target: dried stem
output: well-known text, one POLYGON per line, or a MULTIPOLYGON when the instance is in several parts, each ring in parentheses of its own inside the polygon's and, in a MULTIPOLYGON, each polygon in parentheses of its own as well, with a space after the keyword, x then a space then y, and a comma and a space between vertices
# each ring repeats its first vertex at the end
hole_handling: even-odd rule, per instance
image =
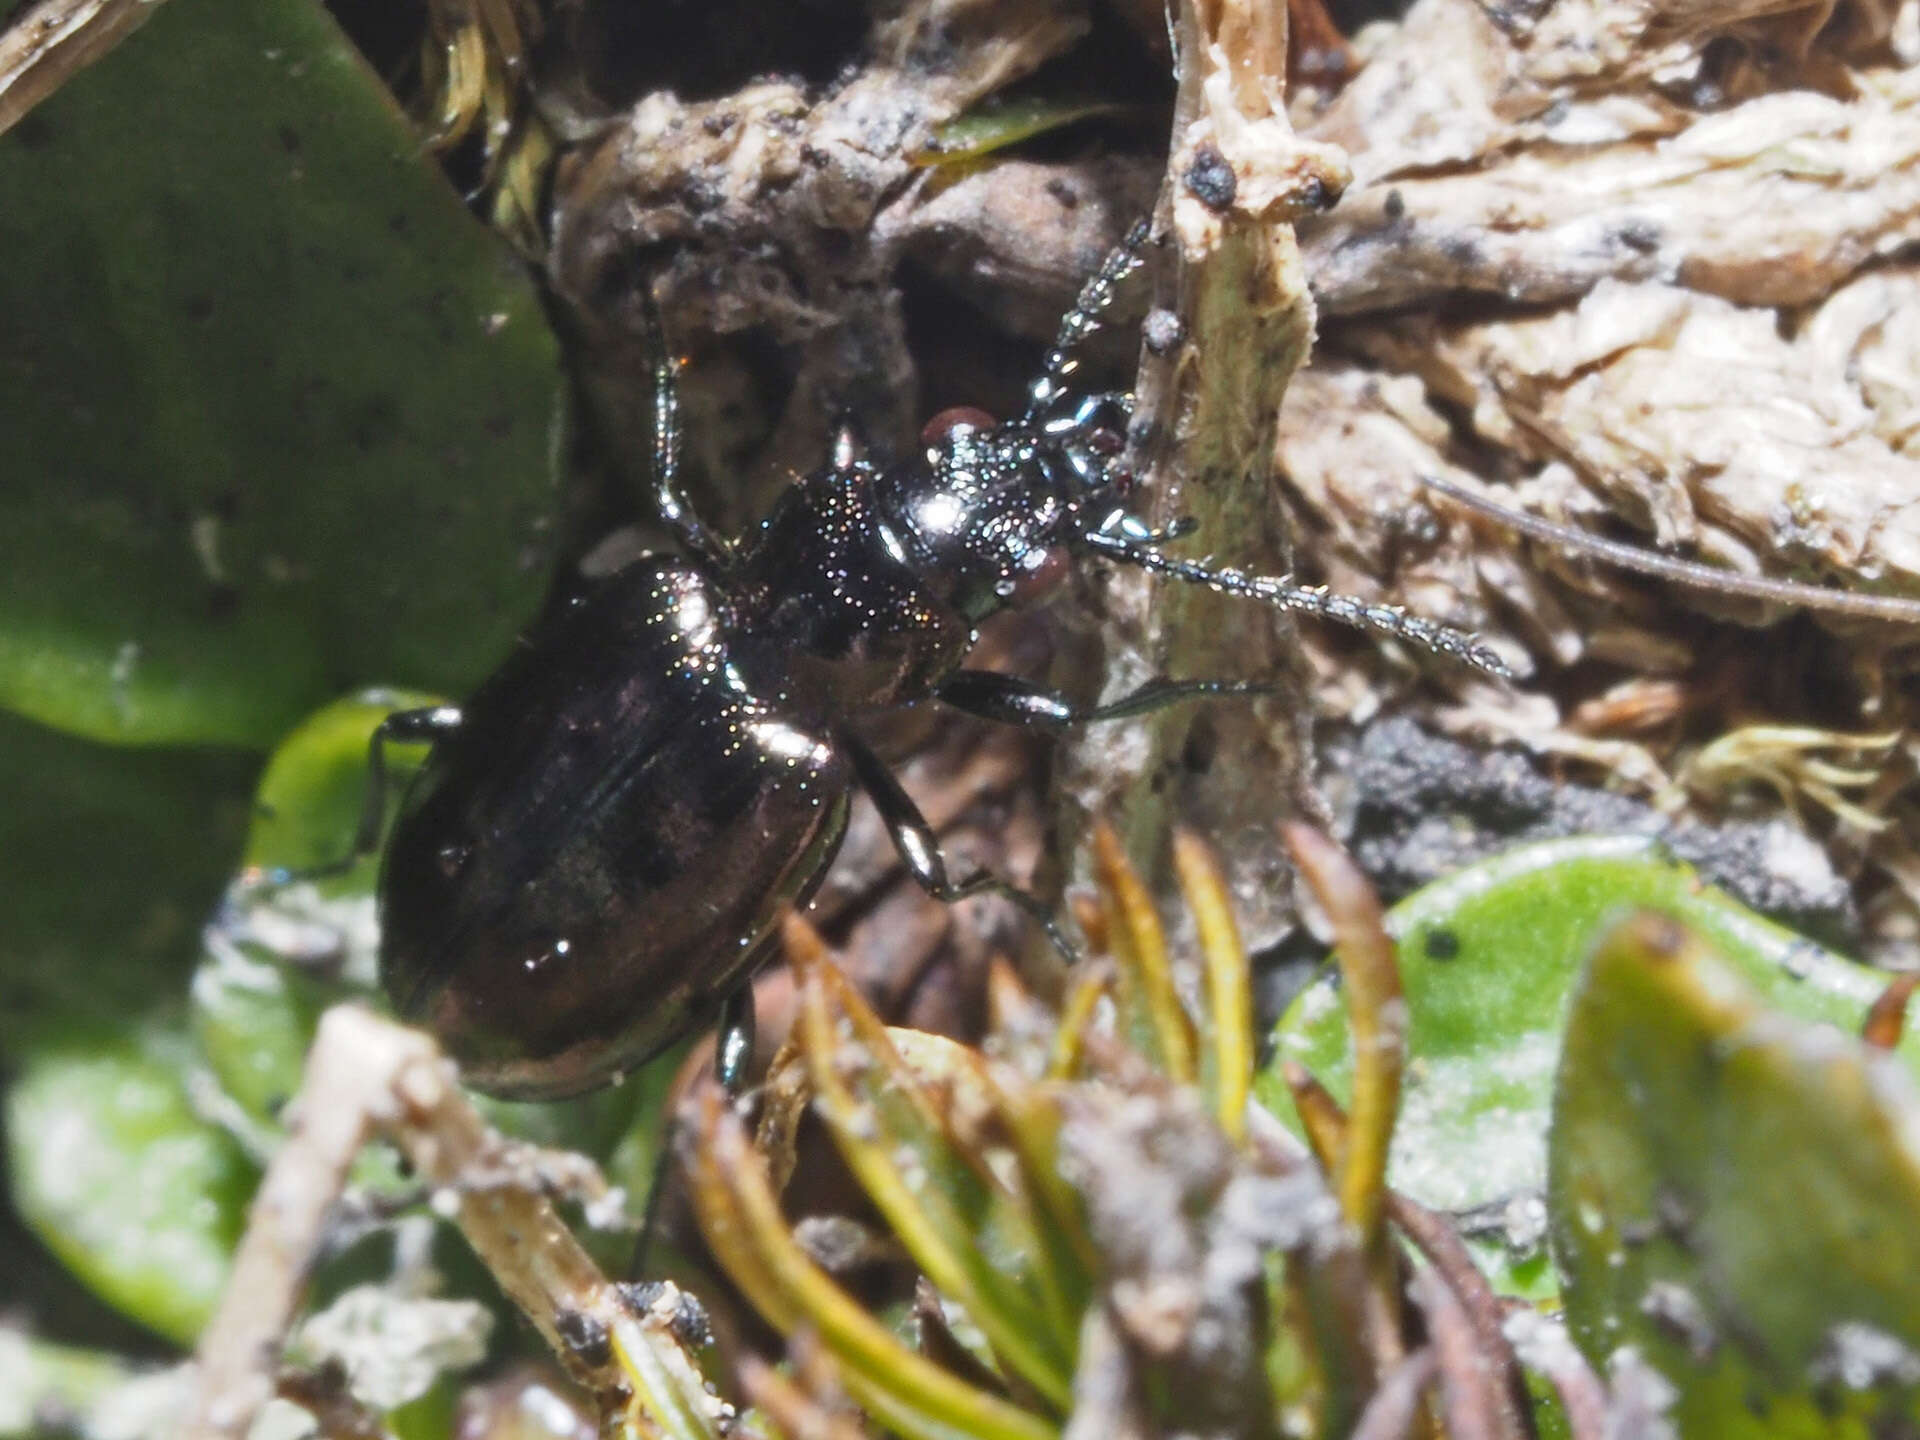
MULTIPOLYGON (((363 1144, 376 1133, 395 1141, 422 1179, 452 1196, 458 1225, 509 1296, 521 1307, 578 1383, 591 1392, 610 1396, 623 1382, 609 1355, 569 1343, 560 1325, 607 1334, 628 1316, 618 1291, 599 1271, 545 1198, 554 1181, 539 1152, 507 1142, 488 1128, 458 1086, 455 1070, 428 1037, 345 1004, 322 1016, 299 1096, 289 1112, 289 1138, 275 1156, 257 1192, 221 1306, 200 1340, 194 1396, 183 1433, 192 1440, 239 1440, 274 1391, 277 1361, 352 1162, 363 1144)), ((560 1161, 578 1173, 582 1161, 560 1161)))
POLYGON ((1475 1333, 1481 1354, 1491 1360, 1500 1372, 1499 1434, 1518 1440, 1534 1435, 1530 1399, 1521 1365, 1505 1333, 1503 1305, 1475 1263, 1468 1248, 1449 1219, 1396 1192, 1388 1192, 1388 1216, 1426 1258, 1458 1299, 1475 1333))
POLYGON ((1407 1356, 1386 1374, 1368 1401, 1352 1433, 1351 1440, 1403 1440, 1410 1435, 1420 1414, 1422 1394, 1433 1378, 1436 1369, 1432 1349, 1424 1348, 1407 1356))
POLYGON ((1439 1376, 1442 1407, 1448 1440, 1496 1440, 1500 1433, 1497 1417, 1498 1409, 1472 1323, 1447 1284, 1433 1271, 1416 1275, 1412 1287, 1426 1314, 1439 1376))

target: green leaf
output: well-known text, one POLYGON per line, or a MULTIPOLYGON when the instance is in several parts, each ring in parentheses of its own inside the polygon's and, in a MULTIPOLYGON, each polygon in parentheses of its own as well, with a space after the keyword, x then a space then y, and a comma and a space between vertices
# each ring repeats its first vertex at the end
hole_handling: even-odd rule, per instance
MULTIPOLYGON (((302 720, 277 744, 258 783, 244 863, 269 869, 310 870, 340 862, 350 853, 368 793, 368 748, 374 731, 391 713, 438 704, 445 698, 416 690, 368 689, 329 704, 302 720)), ((414 770, 427 754, 426 745, 387 745, 384 752, 389 776, 385 797, 386 816, 390 821, 414 770)), ((370 889, 374 871, 370 857, 357 889, 370 889)))
POLYGON ((195 1115, 182 1082, 189 1060, 180 1036, 151 1026, 139 1029, 81 1030, 30 1052, 6 1099, 6 1136, 14 1206, 28 1225, 71 1270, 105 1300, 161 1334, 182 1343, 191 1343, 218 1300, 256 1173, 225 1133, 195 1115))
MULTIPOLYGON (((328 1005, 346 997, 374 997, 372 893, 378 858, 371 856, 317 885, 235 885, 207 939, 192 985, 194 1037, 211 1073, 236 1109, 222 1114, 249 1149, 264 1155, 277 1140, 279 1107, 296 1092, 319 1015, 328 1005)), ((297 725, 271 754, 256 789, 244 859, 250 871, 308 870, 341 861, 350 853, 367 793, 368 742, 375 728, 393 711, 433 703, 435 698, 415 691, 368 690, 327 705, 297 725)), ((388 750, 390 815, 423 748, 398 746, 388 750)))
MULTIPOLYGON (((278 1141, 280 1106, 297 1091, 318 1018, 327 1006, 350 997, 385 1006, 375 978, 373 895, 379 859, 370 855, 341 874, 310 883, 236 885, 217 929, 210 933, 192 985, 194 1037, 213 1077, 238 1110, 221 1112, 240 1139, 262 1154, 278 1141)), ((396 710, 435 704, 438 697, 421 692, 373 688, 326 705, 295 726, 268 759, 255 794, 245 859, 250 871, 310 870, 349 854, 367 794, 369 740, 380 721, 396 710)), ((651 1085, 605 1089, 565 1102, 513 1103, 472 1096, 492 1124, 530 1143, 606 1156, 628 1137, 640 1097, 657 1099, 672 1071, 650 1069, 651 1085)), ((426 745, 387 745, 386 816, 391 821, 426 745)))
POLYGON ((555 346, 527 277, 444 183, 380 83, 314 0, 200 0, 171 6, 0 140, 0 475, 0 704, 57 727, 107 741, 267 744, 304 712, 355 683, 401 680, 460 694, 492 666, 543 591, 540 536, 550 502, 560 388, 555 346))
POLYGON ((1733 1436, 1906 1434, 1920 1417, 1920 1101, 1909 1066, 1841 1031, 1788 1018, 1694 932, 1666 916, 1644 911, 1623 921, 1603 940, 1573 998, 1554 1114, 1550 1202, 1554 1253, 1565 1275, 1566 1312, 1577 1342, 1604 1368, 1627 1346, 1677 1390, 1672 1417, 1683 1435, 1733 1436))
POLYGON ((66 736, 0 712, 0 938, 0 1049, 16 1053, 49 1025, 81 1016, 119 1023, 183 992, 203 922, 215 903, 245 822, 253 758, 232 753, 111 749, 66 736))
MULTIPOLYGON (((1749 983, 1790 1014, 1855 1030, 1885 979, 1751 913, 1713 889, 1646 837, 1582 837, 1522 847, 1425 888, 1390 911, 1410 1019, 1409 1062, 1390 1162, 1389 1183, 1430 1207, 1479 1215, 1493 1235, 1475 1246, 1497 1287, 1508 1293, 1550 1299, 1557 1286, 1544 1249, 1545 1140, 1569 992, 1606 918, 1624 907, 1658 907, 1705 935, 1749 983)), ((1349 1093, 1351 1061, 1344 1009, 1330 978, 1323 977, 1299 996, 1278 1027, 1276 1060, 1299 1060, 1344 1101, 1349 1093)), ((1264 1103, 1290 1125, 1298 1122, 1276 1068, 1257 1085, 1264 1103)), ((1908 1038, 1900 1051, 1920 1075, 1920 1039, 1908 1038)))
POLYGON ((323 983, 300 974, 294 966, 258 961, 237 946, 214 941, 194 978, 191 991, 193 1038, 212 1078, 236 1109, 222 1117, 249 1150, 264 1159, 280 1136, 279 1114, 297 1092, 315 1028, 329 998, 323 983))
POLYGON ((1090 98, 1027 93, 995 95, 935 129, 924 149, 914 157, 922 165, 946 165, 979 160, 994 152, 1089 119, 1143 118, 1153 113, 1146 107, 1090 98))
POLYGON ((96 1410, 133 1375, 125 1361, 109 1354, 45 1343, 9 1326, 0 1326, 0 1437, 34 1437, 54 1429, 53 1417, 77 1417, 76 1433, 95 1433, 96 1410))

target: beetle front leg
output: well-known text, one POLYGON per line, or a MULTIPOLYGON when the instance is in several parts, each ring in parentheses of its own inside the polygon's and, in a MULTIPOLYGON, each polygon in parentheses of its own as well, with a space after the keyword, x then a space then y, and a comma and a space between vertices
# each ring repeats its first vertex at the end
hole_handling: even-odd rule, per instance
POLYGON ((668 350, 663 322, 649 288, 645 295, 648 321, 646 343, 654 380, 653 459, 655 502, 661 516, 678 540, 693 556, 724 572, 733 558, 730 541, 705 525, 680 486, 681 445, 678 387, 679 361, 668 350))
POLYGON ((1063 695, 1022 678, 989 671, 961 669, 947 678, 936 692, 938 699, 964 712, 996 722, 1055 731, 1083 724, 1138 716, 1187 701, 1214 698, 1246 697, 1274 693, 1274 682, 1213 680, 1155 681, 1113 701, 1093 706, 1078 706, 1063 695))
POLYGON ((873 801, 897 851, 916 883, 934 898, 949 903, 981 894, 998 894, 1018 906, 1044 930, 1051 944, 1070 965, 1079 959, 1078 950, 1066 939, 1050 907, 1038 898, 984 867, 957 881, 949 878, 946 862, 933 829, 884 763, 862 742, 849 734, 838 737, 851 761, 858 782, 873 801))
POLYGON ((211 954, 239 953, 234 947, 243 942, 260 945, 288 962, 314 966, 337 963, 345 949, 345 936, 335 922, 282 915, 269 931, 258 928, 252 906, 257 897, 271 895, 292 884, 342 876, 379 846, 388 782, 384 744, 388 742, 426 742, 457 728, 461 721, 461 710, 450 705, 391 712, 375 727, 368 741, 368 772, 361 814, 350 851, 340 859, 301 869, 251 866, 241 872, 203 928, 203 944, 211 954))

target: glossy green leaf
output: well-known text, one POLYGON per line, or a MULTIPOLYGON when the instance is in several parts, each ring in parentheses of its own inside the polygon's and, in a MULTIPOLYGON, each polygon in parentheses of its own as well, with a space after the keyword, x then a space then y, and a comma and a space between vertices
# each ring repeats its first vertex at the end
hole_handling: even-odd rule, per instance
POLYGON ((278 1117, 285 1104, 297 1093, 314 1030, 330 996, 322 980, 302 976, 294 966, 256 959, 239 946, 214 937, 191 986, 194 1042, 210 1074, 233 1108, 220 1116, 250 1150, 263 1159, 279 1137, 278 1117))
POLYGON ((228 1135, 195 1115, 184 1086, 190 1060, 180 1036, 150 1026, 139 1030, 81 1030, 30 1051, 6 1098, 8 1165, 15 1208, 43 1242, 95 1292, 136 1320, 181 1343, 191 1342, 217 1301, 256 1174, 228 1135))
POLYGON ((1697 935, 1665 916, 1642 911, 1608 934, 1573 997, 1555 1105, 1550 1164, 1553 1250, 1565 1276, 1566 1313, 1577 1342, 1600 1367, 1619 1370, 1623 1350, 1658 1371, 1675 1392, 1671 1415, 1682 1435, 1862 1437, 1911 1432, 1920 1415, 1920 1099, 1911 1067, 1844 1032, 1787 1017, 1697 935))
MULTIPOLYGON (((1430 886, 1393 907, 1387 926, 1396 939, 1410 1022, 1410 1057, 1391 1157, 1390 1182, 1424 1204, 1466 1216, 1469 1230, 1485 1230, 1477 1249, 1499 1289, 1545 1299, 1556 1289, 1544 1246, 1545 1145, 1553 1082, 1570 988, 1607 917, 1624 907, 1655 906, 1679 917, 1706 936, 1750 984, 1789 1013, 1855 1030, 1885 979, 1751 913, 1715 890, 1645 837, 1600 837, 1555 841, 1517 849, 1430 886)), ((1298 997, 1279 1026, 1276 1060, 1298 1060, 1345 1100, 1351 1072, 1347 1024, 1337 987, 1325 976, 1298 997)), ((1261 1099, 1288 1123, 1295 1123, 1291 1101, 1276 1072, 1260 1080, 1261 1099)), ((1920 1039, 1908 1038, 1901 1052, 1920 1074, 1920 1039)))
POLYGON ((529 281, 441 178, 380 83, 314 0, 204 0, 171 6, 0 140, 0 475, 0 705, 70 731, 109 741, 267 743, 307 710, 354 683, 401 680, 458 693, 487 671, 534 609, 544 583, 541 532, 550 498, 560 386, 555 348, 529 281))

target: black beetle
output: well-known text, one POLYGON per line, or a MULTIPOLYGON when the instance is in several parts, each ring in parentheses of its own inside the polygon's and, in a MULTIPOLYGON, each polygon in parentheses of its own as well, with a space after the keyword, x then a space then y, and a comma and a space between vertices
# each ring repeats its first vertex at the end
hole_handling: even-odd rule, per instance
POLYGON ((1085 708, 1023 679, 963 667, 979 621, 1058 582, 1071 558, 1088 554, 1402 636, 1496 672, 1500 662, 1467 635, 1387 608, 1173 558, 1161 547, 1189 527, 1156 532, 1125 508, 1127 478, 1118 465, 1132 397, 1074 389, 1075 353, 1140 255, 1144 224, 1087 281, 1017 419, 997 425, 978 411, 943 411, 911 460, 876 468, 843 433, 827 466, 793 485, 757 529, 736 545, 703 526, 679 491, 675 362, 656 353, 655 452, 658 506, 686 553, 640 558, 546 621, 463 706, 395 713, 375 732, 366 842, 378 830, 383 742, 432 739, 433 749, 396 822, 379 881, 383 983, 400 1015, 435 1032, 475 1087, 508 1097, 561 1097, 613 1081, 724 1008, 719 1073, 737 1086, 750 1042, 750 975, 768 954, 782 908, 806 902, 837 851, 855 785, 872 797, 911 875, 930 893, 947 901, 991 890, 1017 901, 1067 948, 1041 902, 986 871, 952 878, 931 829, 895 778, 847 724, 856 715, 934 698, 995 721, 1050 728, 1131 715, 1195 696, 1257 692, 1260 684, 1206 680, 1155 683, 1111 703, 1085 708))

